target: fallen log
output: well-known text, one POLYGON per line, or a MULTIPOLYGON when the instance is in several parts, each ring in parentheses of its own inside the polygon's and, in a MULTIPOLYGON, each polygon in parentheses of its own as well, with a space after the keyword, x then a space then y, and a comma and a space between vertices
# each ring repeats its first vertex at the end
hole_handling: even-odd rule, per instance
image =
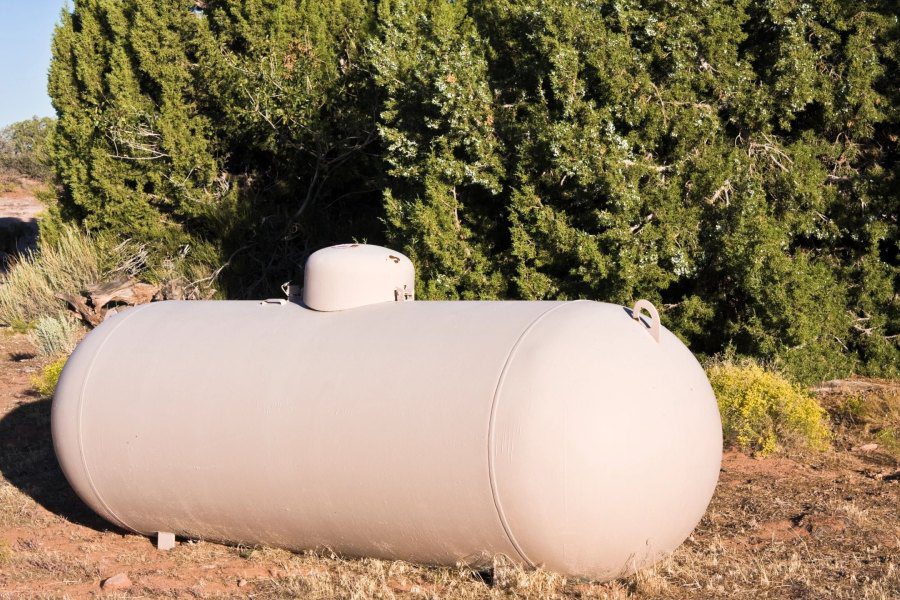
POLYGON ((125 279, 89 286, 85 291, 93 307, 102 307, 112 303, 125 304, 131 306, 150 302, 159 290, 158 286, 129 279, 125 279))
POLYGON ((62 293, 55 296, 66 303, 70 306, 71 311, 87 325, 92 328, 97 326, 103 319, 106 314, 100 314, 92 307, 88 306, 83 297, 75 294, 62 293))
POLYGON ((93 328, 102 323, 105 318, 117 312, 119 307, 126 306, 132 306, 148 303, 159 298, 160 286, 142 282, 132 278, 128 278, 95 284, 89 286, 79 294, 60 293, 55 296, 67 303, 74 314, 82 320, 88 327, 93 328))

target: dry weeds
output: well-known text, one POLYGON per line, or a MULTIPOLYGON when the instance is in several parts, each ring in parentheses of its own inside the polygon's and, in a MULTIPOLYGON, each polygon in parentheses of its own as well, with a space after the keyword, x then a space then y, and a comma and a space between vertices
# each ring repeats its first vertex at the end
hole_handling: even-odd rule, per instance
POLYGON ((60 292, 76 292, 86 285, 99 280, 101 273, 99 259, 91 239, 75 227, 65 226, 61 231, 55 243, 44 245, 40 251, 30 249, 14 263, 3 277, 0 289, 0 322, 24 331, 36 320, 43 316, 51 316, 62 311, 64 305, 55 295, 60 292))

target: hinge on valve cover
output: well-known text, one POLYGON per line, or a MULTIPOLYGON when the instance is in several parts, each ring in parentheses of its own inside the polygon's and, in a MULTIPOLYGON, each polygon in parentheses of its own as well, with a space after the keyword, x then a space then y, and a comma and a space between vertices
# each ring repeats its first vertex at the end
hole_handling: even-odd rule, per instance
POLYGON ((395 301, 402 302, 410 300, 413 298, 413 293, 407 290, 407 288, 404 284, 403 288, 395 288, 395 301))
POLYGON ((281 288, 286 297, 289 302, 299 304, 302 302, 302 286, 289 281, 282 284, 281 288))

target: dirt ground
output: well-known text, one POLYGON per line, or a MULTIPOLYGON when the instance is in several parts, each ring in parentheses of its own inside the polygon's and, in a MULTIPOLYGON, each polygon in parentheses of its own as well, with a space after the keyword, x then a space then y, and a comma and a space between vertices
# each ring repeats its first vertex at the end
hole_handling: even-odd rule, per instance
POLYGON ((25 221, 35 220, 44 207, 35 195, 42 186, 41 182, 21 177, 11 178, 3 177, 0 186, 0 217, 5 218, 13 218, 25 221))
POLYGON ((500 563, 493 571, 478 573, 465 569, 429 568, 398 562, 347 559, 325 552, 298 554, 276 549, 232 547, 199 541, 180 540, 174 551, 159 553, 149 539, 113 528, 86 509, 68 487, 57 466, 51 446, 48 401, 35 397, 30 380, 42 365, 24 336, 0 329, 0 599, 41 598, 521 598, 900 598, 900 472, 895 457, 867 446, 874 438, 863 430, 840 429, 832 451, 757 459, 734 451, 726 454, 716 495, 697 530, 669 560, 627 579, 602 585, 542 572, 527 572, 500 563), (121 590, 101 589, 102 580, 124 572, 132 584, 121 590))
POLYGON ((4 265, 6 255, 19 253, 33 246, 36 240, 38 216, 44 209, 43 204, 38 200, 37 195, 44 185, 36 181, 20 177, 14 177, 0 173, 0 269, 4 265))

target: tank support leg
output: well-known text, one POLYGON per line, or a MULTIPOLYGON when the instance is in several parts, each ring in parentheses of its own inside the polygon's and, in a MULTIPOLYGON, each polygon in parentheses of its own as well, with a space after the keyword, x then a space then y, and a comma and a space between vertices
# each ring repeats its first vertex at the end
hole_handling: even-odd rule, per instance
POLYGON ((173 549, 175 546, 175 537, 174 533, 168 532, 157 532, 157 546, 158 550, 165 551, 173 549))

